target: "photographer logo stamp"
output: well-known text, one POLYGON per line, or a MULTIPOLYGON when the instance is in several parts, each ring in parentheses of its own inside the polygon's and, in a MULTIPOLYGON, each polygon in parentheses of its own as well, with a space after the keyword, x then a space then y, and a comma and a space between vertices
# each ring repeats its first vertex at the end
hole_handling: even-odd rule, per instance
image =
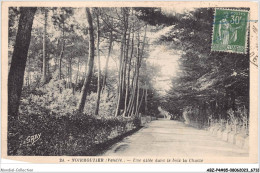
POLYGON ((247 51, 247 39, 249 15, 248 11, 244 11, 227 9, 216 9, 215 12, 213 27, 213 31, 212 42, 211 51, 218 51, 236 53, 240 53, 245 54, 247 51))
POLYGON ((37 134, 31 136, 28 136, 23 143, 25 145, 30 146, 35 144, 35 142, 39 140, 41 136, 41 133, 37 134))

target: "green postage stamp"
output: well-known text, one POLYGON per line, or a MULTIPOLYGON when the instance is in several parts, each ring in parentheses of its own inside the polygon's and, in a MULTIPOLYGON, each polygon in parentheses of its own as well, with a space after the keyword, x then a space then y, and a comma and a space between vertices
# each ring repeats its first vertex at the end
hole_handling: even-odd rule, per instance
POLYGON ((220 51, 225 52, 240 53, 245 54, 247 51, 247 36, 248 30, 249 12, 247 11, 238 10, 224 9, 216 9, 214 17, 213 30, 212 44, 211 49, 213 51, 220 51))

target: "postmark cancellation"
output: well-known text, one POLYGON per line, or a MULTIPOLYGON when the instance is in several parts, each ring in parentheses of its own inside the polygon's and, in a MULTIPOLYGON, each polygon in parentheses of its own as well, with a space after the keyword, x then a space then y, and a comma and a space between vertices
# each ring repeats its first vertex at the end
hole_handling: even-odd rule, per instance
POLYGON ((216 9, 215 12, 214 18, 213 29, 212 42, 211 51, 218 51, 235 53, 239 53, 246 54, 247 50, 247 43, 249 15, 248 11, 241 10, 225 9, 216 9))

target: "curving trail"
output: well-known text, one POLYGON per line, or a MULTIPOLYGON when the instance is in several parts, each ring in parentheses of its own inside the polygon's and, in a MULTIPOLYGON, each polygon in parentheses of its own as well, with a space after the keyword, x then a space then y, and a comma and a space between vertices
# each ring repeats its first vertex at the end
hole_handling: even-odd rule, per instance
POLYGON ((145 127, 140 130, 132 135, 125 138, 121 141, 117 143, 112 146, 102 155, 107 156, 154 156, 158 157, 165 156, 181 156, 186 157, 190 156, 209 157, 226 157, 230 156, 234 157, 239 156, 248 156, 248 151, 240 148, 232 144, 220 140, 215 137, 211 136, 208 132, 204 130, 200 130, 189 126, 181 122, 170 120, 165 119, 161 119, 152 122, 145 127))

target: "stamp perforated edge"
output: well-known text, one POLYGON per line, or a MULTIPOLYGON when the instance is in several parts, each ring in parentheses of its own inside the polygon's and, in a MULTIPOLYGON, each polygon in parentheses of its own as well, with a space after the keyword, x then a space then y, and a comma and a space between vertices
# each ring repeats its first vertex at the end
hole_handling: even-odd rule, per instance
POLYGON ((250 27, 249 22, 250 22, 249 18, 250 20, 250 8, 248 7, 249 10, 234 8, 222 8, 224 7, 220 8, 216 7, 215 6, 214 11, 213 17, 214 16, 216 15, 216 11, 217 9, 224 10, 230 10, 235 11, 248 12, 248 20, 249 20, 246 25, 246 33, 245 38, 246 36, 245 40, 246 44, 245 45, 245 51, 243 52, 238 52, 230 50, 226 51, 218 50, 212 50, 213 41, 214 33, 213 35, 214 31, 214 25, 216 18, 215 16, 212 24, 211 44, 211 52, 222 52, 229 53, 242 54, 246 55, 244 54, 249 54, 248 49, 248 44, 249 38, 248 40, 250 27))

